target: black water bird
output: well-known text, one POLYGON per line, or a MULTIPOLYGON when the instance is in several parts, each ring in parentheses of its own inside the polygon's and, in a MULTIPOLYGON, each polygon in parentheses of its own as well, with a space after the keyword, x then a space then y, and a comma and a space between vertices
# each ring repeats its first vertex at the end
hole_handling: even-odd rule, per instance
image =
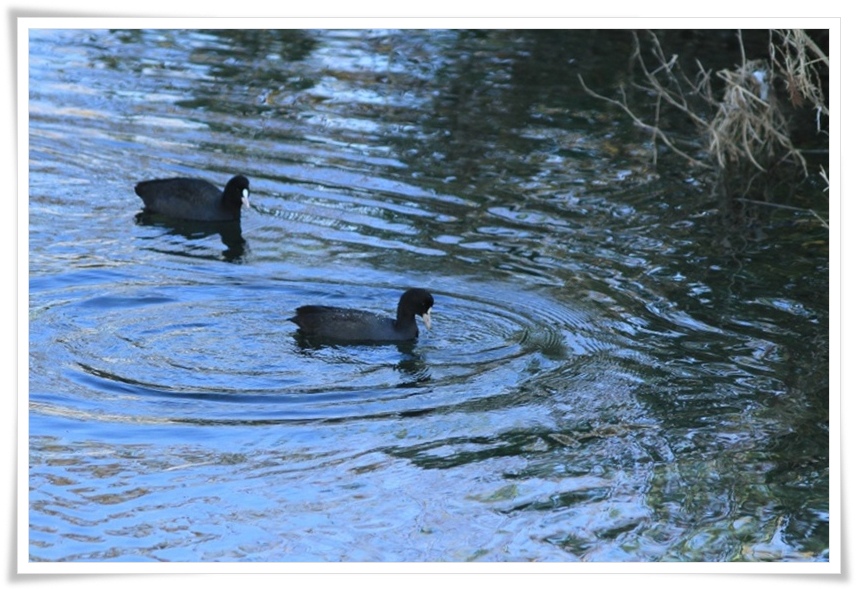
POLYGON ((192 178, 179 178, 159 179, 140 182, 135 187, 135 192, 144 202, 146 211, 178 219, 197 221, 239 221, 243 206, 249 206, 249 180, 242 175, 236 175, 228 181, 224 190, 220 191, 216 186, 204 180, 192 178))
POLYGON ((310 338, 341 342, 401 342, 415 339, 419 335, 415 317, 421 316, 427 329, 431 327, 431 312, 434 302, 433 296, 426 289, 412 288, 402 294, 399 302, 395 319, 366 311, 328 306, 311 305, 298 307, 294 316, 287 319, 299 325, 301 334, 310 338))

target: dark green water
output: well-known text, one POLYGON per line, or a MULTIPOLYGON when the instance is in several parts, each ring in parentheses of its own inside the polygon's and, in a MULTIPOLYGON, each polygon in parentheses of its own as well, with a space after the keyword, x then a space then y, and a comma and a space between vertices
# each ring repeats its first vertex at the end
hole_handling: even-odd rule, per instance
POLYGON ((29 560, 33 561, 820 561, 829 559, 828 236, 809 215, 771 209, 750 229, 729 223, 693 170, 665 156, 654 170, 646 140, 621 114, 582 93, 576 74, 606 93, 626 70, 630 41, 626 32, 42 30, 30 32, 29 560), (399 293, 408 286, 428 287, 435 296, 434 327, 411 346, 301 347, 287 318, 302 303, 326 303, 393 313, 399 293), (143 179, 190 174, 222 185, 236 172, 250 177, 252 197, 238 232, 146 220, 132 186, 143 179))

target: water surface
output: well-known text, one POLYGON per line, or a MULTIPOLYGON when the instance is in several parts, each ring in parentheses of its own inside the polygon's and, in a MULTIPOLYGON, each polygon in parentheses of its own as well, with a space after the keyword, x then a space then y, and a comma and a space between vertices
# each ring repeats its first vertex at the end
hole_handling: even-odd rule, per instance
POLYGON ((650 145, 620 114, 582 93, 576 74, 606 92, 627 63, 630 35, 621 31, 341 31, 35 30, 30 32, 29 312, 30 332, 29 560, 33 561, 809 561, 829 559, 828 368, 828 258, 826 230, 805 214, 771 210, 754 230, 728 224, 706 186, 680 161, 651 166, 650 145), (434 327, 411 345, 306 347, 286 318, 302 303, 358 307, 392 315, 399 295, 409 286, 427 287, 435 296, 434 327), (236 172, 250 177, 253 203, 238 228, 214 228, 143 217, 133 186, 139 180, 180 175, 202 177, 222 186, 236 172))

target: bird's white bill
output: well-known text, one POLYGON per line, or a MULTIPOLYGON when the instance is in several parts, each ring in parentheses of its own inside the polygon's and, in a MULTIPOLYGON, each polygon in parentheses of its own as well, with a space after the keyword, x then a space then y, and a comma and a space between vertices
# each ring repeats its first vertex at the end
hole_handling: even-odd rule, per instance
POLYGON ((430 330, 431 328, 431 310, 429 309, 426 313, 422 315, 422 318, 425 325, 426 329, 430 330))
POLYGON ((242 192, 242 207, 247 208, 249 208, 249 191, 245 188, 242 192))

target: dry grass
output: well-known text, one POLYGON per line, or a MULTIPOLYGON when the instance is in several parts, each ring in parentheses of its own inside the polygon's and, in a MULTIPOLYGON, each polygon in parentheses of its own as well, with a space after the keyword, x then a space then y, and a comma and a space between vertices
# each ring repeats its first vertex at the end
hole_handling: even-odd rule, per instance
POLYGON ((801 106, 806 100, 817 110, 818 132, 824 132, 821 122, 823 116, 829 117, 829 111, 822 89, 821 67, 828 69, 830 65, 829 58, 803 30, 795 29, 771 30, 770 54, 774 69, 784 76, 791 104, 801 106))
POLYGON ((747 161, 760 171, 764 171, 779 158, 792 160, 801 166, 804 172, 808 174, 805 159, 793 145, 789 137, 787 120, 778 106, 770 84, 771 72, 762 60, 747 61, 735 70, 724 70, 717 72, 717 76, 726 83, 722 100, 718 103, 716 115, 705 130, 709 140, 708 152, 716 161, 720 169, 732 168, 743 161, 747 161))
POLYGON ((667 57, 655 33, 647 32, 648 56, 643 56, 640 40, 635 33, 632 60, 643 75, 632 87, 654 98, 653 113, 647 122, 631 108, 625 88, 620 86, 618 100, 593 92, 580 80, 586 92, 621 108, 636 124, 650 132, 655 143, 654 158, 655 163, 658 142, 699 168, 713 173, 721 186, 734 198, 753 200, 745 197, 757 193, 767 195, 764 186, 771 185, 794 169, 806 177, 809 173, 805 158, 790 139, 788 122, 776 91, 783 79, 788 101, 795 107, 810 105, 817 111, 818 131, 825 132, 821 123, 828 122, 829 113, 822 87, 822 68, 829 68, 829 59, 803 30, 770 30, 770 60, 747 60, 739 32, 742 60, 737 68, 717 71, 715 75, 724 88, 720 93, 714 94, 713 73, 696 61, 698 71, 692 79, 681 70, 676 55, 667 57), (686 139, 664 130, 660 118, 665 109, 684 115, 698 128, 698 136, 686 139), (704 147, 699 150, 699 137, 704 147))

